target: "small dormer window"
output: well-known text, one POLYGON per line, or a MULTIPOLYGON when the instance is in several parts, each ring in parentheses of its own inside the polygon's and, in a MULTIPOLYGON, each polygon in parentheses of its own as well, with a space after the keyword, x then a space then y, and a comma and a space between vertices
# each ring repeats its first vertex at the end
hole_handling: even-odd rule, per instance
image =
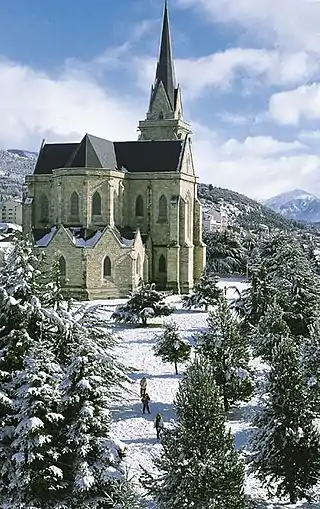
POLYGON ((162 110, 159 114, 159 119, 162 119, 160 120, 164 119, 164 114, 162 110))

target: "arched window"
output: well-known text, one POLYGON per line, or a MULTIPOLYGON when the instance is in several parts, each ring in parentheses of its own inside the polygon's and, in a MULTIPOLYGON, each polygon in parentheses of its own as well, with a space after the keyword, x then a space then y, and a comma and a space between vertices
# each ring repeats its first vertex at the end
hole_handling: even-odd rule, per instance
POLYGON ((144 207, 143 203, 143 199, 141 195, 140 195, 136 198, 135 209, 135 213, 136 217, 143 217, 144 207))
POLYGON ((49 202, 47 196, 44 194, 41 195, 40 204, 40 218, 41 222, 48 222, 49 218, 49 202))
POLYGON ((160 111, 159 115, 159 119, 164 119, 164 115, 163 111, 160 111))
POLYGON ((162 274, 166 273, 166 260, 164 255, 162 253, 159 259, 159 273, 162 274))
POLYGON ((165 196, 166 195, 161 195, 161 196, 159 200, 159 221, 167 221, 167 200, 165 196))
POLYGON ((70 205, 70 212, 71 216, 79 218, 79 197, 76 191, 74 191, 71 196, 70 205))
POLYGON ((59 267, 60 277, 62 282, 65 282, 66 278, 66 261, 64 257, 62 256, 60 256, 59 261, 59 267))
POLYGON ((101 214, 101 198, 100 193, 96 191, 93 196, 92 201, 92 216, 102 215, 101 214))
POLYGON ((112 276, 111 275, 111 261, 109 257, 107 255, 104 259, 103 264, 103 276, 104 278, 112 276))

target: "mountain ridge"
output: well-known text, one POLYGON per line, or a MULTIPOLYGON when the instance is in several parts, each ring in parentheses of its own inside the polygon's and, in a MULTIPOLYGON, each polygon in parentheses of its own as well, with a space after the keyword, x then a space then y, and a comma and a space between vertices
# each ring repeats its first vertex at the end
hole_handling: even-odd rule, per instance
POLYGON ((274 211, 289 219, 311 223, 315 223, 320 221, 320 198, 309 192, 300 189, 296 189, 275 196, 263 202, 263 205, 270 208, 274 211))

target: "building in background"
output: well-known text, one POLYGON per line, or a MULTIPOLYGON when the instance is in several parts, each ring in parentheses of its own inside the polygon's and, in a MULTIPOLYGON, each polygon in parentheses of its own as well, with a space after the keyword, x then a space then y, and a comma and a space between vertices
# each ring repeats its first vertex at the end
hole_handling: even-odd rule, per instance
POLYGON ((228 228, 229 224, 228 215, 226 211, 221 208, 220 210, 216 207, 213 206, 204 210, 203 211, 203 228, 210 231, 217 232, 223 232, 228 228))
POLYGON ((17 200, 6 200, 0 203, 0 222, 5 223, 13 223, 18 225, 22 225, 22 203, 17 200))

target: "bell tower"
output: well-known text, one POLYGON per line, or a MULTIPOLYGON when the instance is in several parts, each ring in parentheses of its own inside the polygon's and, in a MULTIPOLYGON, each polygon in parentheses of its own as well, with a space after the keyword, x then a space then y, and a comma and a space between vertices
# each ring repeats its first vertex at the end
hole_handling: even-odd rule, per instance
POLYGON ((167 0, 165 0, 162 31, 159 56, 157 65, 155 81, 151 89, 150 101, 148 111, 145 120, 139 122, 139 128, 140 133, 139 140, 167 140, 184 139, 191 131, 190 125, 183 120, 183 113, 181 91, 180 86, 176 82, 171 40, 167 0))

